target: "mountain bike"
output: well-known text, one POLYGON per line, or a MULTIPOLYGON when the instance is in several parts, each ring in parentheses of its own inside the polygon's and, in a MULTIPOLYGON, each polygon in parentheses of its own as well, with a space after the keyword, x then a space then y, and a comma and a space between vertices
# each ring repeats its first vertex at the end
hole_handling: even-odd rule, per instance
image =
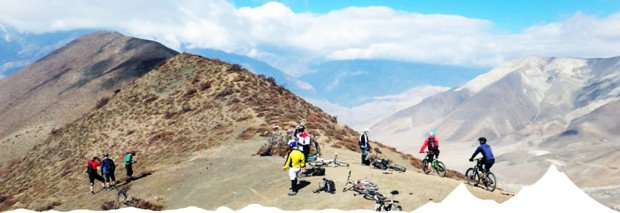
POLYGON ((336 152, 334 159, 328 160, 323 159, 319 157, 315 158, 317 159, 311 162, 308 162, 308 164, 314 167, 321 167, 331 165, 333 165, 333 167, 339 166, 340 167, 347 167, 350 165, 347 163, 339 160, 338 157, 337 153, 336 152))
POLYGON ((389 193, 392 195, 391 199, 387 200, 387 198, 379 193, 379 194, 374 196, 374 198, 376 202, 375 207, 375 211, 380 211, 378 212, 385 211, 402 211, 402 208, 399 202, 400 201, 395 200, 396 195, 400 193, 396 190, 394 190, 389 193))
MULTIPOLYGON (((435 158, 434 158, 432 162, 429 163, 431 163, 431 167, 437 172, 438 176, 443 177, 445 177, 446 173, 445 165, 440 161, 435 158)), ((428 169, 429 160, 430 158, 430 154, 427 150, 426 152, 426 156, 422 162, 422 169, 425 174, 428 174, 432 171, 428 169)))
POLYGON ((390 163, 388 160, 384 159, 378 159, 378 158, 375 153, 375 155, 371 157, 370 157, 371 165, 375 168, 385 170, 389 169, 392 170, 401 172, 405 172, 406 171, 406 167, 394 163, 390 163))
POLYGON ((361 195, 365 198, 371 200, 375 199, 376 201, 375 196, 381 195, 378 193, 379 187, 375 184, 370 181, 366 180, 359 180, 351 181, 350 179, 351 175, 351 171, 349 171, 347 179, 343 189, 343 192, 350 191, 354 191, 361 195))
POLYGON ((492 192, 496 189, 496 179, 495 175, 491 172, 482 172, 485 171, 481 162, 481 159, 475 159, 476 163, 474 167, 467 169, 465 174, 467 181, 468 184, 475 186, 478 186, 481 181, 485 189, 492 192))

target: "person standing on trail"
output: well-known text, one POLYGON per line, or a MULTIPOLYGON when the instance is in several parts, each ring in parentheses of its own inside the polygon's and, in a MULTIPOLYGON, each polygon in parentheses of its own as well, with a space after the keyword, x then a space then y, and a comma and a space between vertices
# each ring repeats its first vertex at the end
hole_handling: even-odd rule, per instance
POLYGON ((297 194, 298 190, 297 185, 297 179, 299 172, 305 172, 305 159, 304 155, 301 151, 297 149, 297 145, 295 141, 289 142, 289 146, 292 150, 289 153, 285 162, 283 166, 283 170, 288 169, 289 178, 291 182, 291 186, 290 190, 288 194, 289 196, 293 196, 297 194))
POLYGON ((131 182, 133 179, 132 174, 133 176, 133 163, 134 165, 137 161, 134 158, 136 154, 135 150, 130 152, 126 153, 125 160, 125 166, 126 170, 127 180, 126 182, 131 182))
POLYGON ((306 163, 310 152, 310 138, 308 133, 304 131, 299 134, 300 135, 299 142, 300 146, 300 150, 304 155, 304 160, 306 163))
POLYGON ((433 158, 434 156, 437 160, 440 152, 439 149, 439 140, 436 135, 436 131, 430 131, 429 133, 429 137, 425 140, 420 150, 419 149, 419 153, 424 153, 424 151, 428 146, 428 154, 429 158, 428 171, 431 171, 432 167, 433 158))
POLYGON ((368 165, 371 163, 370 162, 366 160, 366 158, 368 154, 371 150, 370 143, 368 137, 369 129, 367 128, 365 128, 359 138, 358 141, 360 147, 361 153, 361 161, 362 165, 368 165))
POLYGON ((99 175, 97 171, 97 166, 98 168, 101 164, 100 163, 100 159, 97 157, 93 157, 91 161, 90 159, 87 163, 86 173, 88 174, 89 178, 90 186, 89 186, 91 194, 95 194, 94 191, 94 181, 95 179, 100 181, 104 189, 105 187, 104 181, 105 182, 104 178, 99 175))
POLYGON ((101 163, 102 171, 103 176, 105 180, 105 186, 109 191, 110 187, 115 185, 115 164, 113 160, 109 158, 109 154, 108 153, 104 153, 104 155, 103 159, 101 163))

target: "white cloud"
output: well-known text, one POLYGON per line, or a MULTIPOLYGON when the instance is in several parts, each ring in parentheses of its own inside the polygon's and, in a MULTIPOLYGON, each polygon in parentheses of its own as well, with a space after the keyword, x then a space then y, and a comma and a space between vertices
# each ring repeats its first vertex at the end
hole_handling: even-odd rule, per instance
POLYGON ((420 102, 425 98, 450 89, 446 87, 432 86, 427 86, 414 87, 400 94, 386 96, 372 97, 369 102, 356 106, 350 108, 335 104, 325 100, 320 100, 305 98, 305 99, 321 108, 328 113, 337 116, 340 121, 354 128, 359 129, 369 127, 387 117, 398 111, 414 105, 420 102))
POLYGON ((115 30, 130 35, 159 41, 173 48, 192 47, 203 47, 214 48, 245 55, 251 55, 265 61, 292 76, 297 76, 310 71, 306 65, 317 60, 354 59, 384 59, 470 66, 492 66, 508 58, 530 55, 587 57, 611 57, 620 54, 620 36, 620 12, 603 18, 577 13, 564 20, 532 26, 521 32, 513 33, 498 32, 491 21, 454 15, 413 13, 379 6, 367 7, 350 7, 323 14, 297 13, 281 3, 271 2, 255 8, 237 8, 226 0, 201 1, 195 0, 161 1, 136 0, 127 2, 118 0, 103 1, 96 3, 72 0, 42 1, 27 0, 21 1, 0 0, 0 21, 22 31, 38 33, 79 28, 99 28, 115 30))

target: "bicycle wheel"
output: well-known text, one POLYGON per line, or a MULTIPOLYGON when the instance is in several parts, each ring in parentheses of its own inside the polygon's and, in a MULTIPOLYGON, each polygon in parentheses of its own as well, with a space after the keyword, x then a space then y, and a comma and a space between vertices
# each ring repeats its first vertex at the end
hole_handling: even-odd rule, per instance
POLYGON ((428 169, 428 163, 426 159, 425 158, 422 162, 422 169, 425 174, 428 174, 432 171, 428 169))
POLYGON ((320 161, 315 161, 311 162, 308 162, 308 164, 314 167, 322 167, 328 165, 324 162, 320 161))
POLYGON ((435 162, 437 163, 438 168, 435 168, 435 169, 437 173, 440 177, 445 177, 446 173, 445 165, 440 161, 435 162))
POLYGON ((485 176, 487 176, 486 179, 484 186, 485 185, 486 190, 493 192, 496 188, 496 179, 495 175, 491 172, 490 172, 485 176))
POLYGON ((334 163, 334 167, 338 166, 343 167, 349 167, 349 164, 341 161, 336 162, 334 163))
POLYGON ((395 205, 391 205, 385 210, 388 211, 403 211, 401 206, 398 204, 393 204, 395 205))
POLYGON ((469 185, 473 185, 477 184, 476 177, 476 171, 475 173, 474 168, 468 168, 465 174, 467 182, 469 185))
POLYGON ((394 164, 390 166, 390 168, 396 171, 403 172, 407 171, 406 170, 406 167, 400 165, 394 164))

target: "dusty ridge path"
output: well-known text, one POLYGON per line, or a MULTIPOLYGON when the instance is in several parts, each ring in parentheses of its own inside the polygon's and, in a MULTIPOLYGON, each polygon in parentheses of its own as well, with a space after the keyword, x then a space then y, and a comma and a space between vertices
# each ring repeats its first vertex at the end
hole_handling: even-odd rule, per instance
MULTIPOLYGON (((235 145, 227 144, 197 153, 187 162, 180 163, 173 167, 161 168, 152 175, 133 183, 129 195, 164 205, 166 209, 174 209, 195 206, 209 210, 224 206, 234 209, 239 209, 251 204, 277 207, 286 210, 300 210, 304 209, 315 210, 334 208, 343 210, 372 209, 375 201, 366 200, 360 196, 354 196, 354 192, 342 192, 348 171, 352 169, 352 179, 368 179, 378 184, 381 192, 387 195, 393 189, 399 190, 401 194, 397 197, 406 211, 411 211, 431 201, 440 202, 462 182, 456 180, 421 174, 411 166, 407 166, 410 171, 403 173, 392 172, 384 175, 384 171, 361 166, 356 160, 359 158, 358 153, 340 150, 338 154, 343 161, 351 163, 350 168, 327 168, 326 177, 335 181, 338 191, 334 194, 321 193, 317 194, 313 193, 322 177, 301 178, 310 184, 301 189, 296 197, 289 197, 287 194, 290 183, 281 166, 284 160, 282 157, 264 157, 252 156, 264 141, 260 138, 251 141, 239 142, 235 145)), ((499 191, 491 193, 478 188, 467 187, 476 196, 482 199, 491 199, 501 203, 511 198, 499 191)), ((329 158, 336 149, 325 147, 324 152, 329 158)), ((92 203, 99 205, 104 201, 92 203)), ((94 210, 100 206, 92 206, 94 210)))

